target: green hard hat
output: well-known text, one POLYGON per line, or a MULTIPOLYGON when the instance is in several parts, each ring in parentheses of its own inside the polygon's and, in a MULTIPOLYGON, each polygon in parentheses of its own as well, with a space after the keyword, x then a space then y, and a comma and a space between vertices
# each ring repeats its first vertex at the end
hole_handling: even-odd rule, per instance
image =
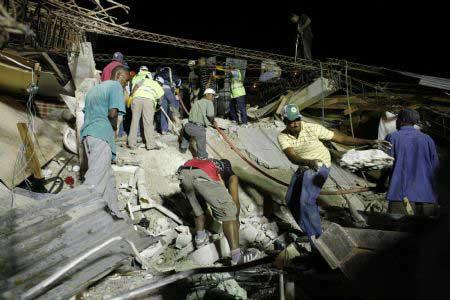
POLYGON ((298 106, 294 104, 287 104, 289 105, 285 105, 283 109, 283 118, 289 120, 289 121, 293 121, 299 118, 302 118, 302 116, 300 113, 298 106))

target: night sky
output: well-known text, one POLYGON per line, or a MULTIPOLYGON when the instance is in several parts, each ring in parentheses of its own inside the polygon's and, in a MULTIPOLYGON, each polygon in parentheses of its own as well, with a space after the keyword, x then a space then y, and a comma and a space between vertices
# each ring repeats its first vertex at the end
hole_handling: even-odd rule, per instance
MULTIPOLYGON (((168 35, 218 43, 294 56, 295 28, 287 19, 290 12, 305 13, 311 18, 314 37, 312 54, 314 58, 338 58, 356 62, 450 78, 450 71, 448 67, 450 18, 446 14, 443 1, 423 1, 416 3, 401 0, 349 1, 262 1, 185 1, 181 3, 160 1, 157 7, 151 5, 154 1, 134 1, 130 5, 132 9, 129 16, 130 27, 168 35)), ((197 58, 199 53, 166 46, 120 39, 99 37, 95 46, 98 53, 111 53, 118 49, 126 55, 138 55, 189 58, 197 58)))

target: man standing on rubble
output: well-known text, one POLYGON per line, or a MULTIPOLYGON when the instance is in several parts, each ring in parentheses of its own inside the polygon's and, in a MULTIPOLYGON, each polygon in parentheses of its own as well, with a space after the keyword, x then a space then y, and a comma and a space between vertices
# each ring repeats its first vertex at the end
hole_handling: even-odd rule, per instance
POLYGON ((225 159, 220 160, 214 159, 191 159, 178 169, 181 188, 192 207, 195 217, 195 231, 196 229, 195 243, 197 249, 209 243, 209 236, 205 229, 205 219, 204 212, 197 196, 200 196, 211 208, 214 217, 218 220, 222 222, 224 235, 227 240, 231 250, 231 264, 234 265, 245 263, 256 259, 257 255, 256 251, 251 250, 244 252, 239 248, 239 219, 240 205, 238 195, 238 178, 234 173, 230 161, 225 159))
POLYGON ((134 84, 131 96, 131 102, 132 118, 128 142, 129 148, 134 149, 136 148, 137 140, 137 134, 141 116, 142 118, 146 149, 149 150, 155 150, 160 149, 155 142, 154 135, 154 125, 153 125, 155 110, 160 98, 164 95, 164 91, 162 87, 164 80, 158 76, 159 81, 153 80, 149 72, 144 78, 145 79, 139 81, 134 84))
POLYGON ((418 112, 409 108, 405 108, 398 114, 396 122, 397 131, 388 135, 385 139, 392 144, 392 146, 389 154, 395 158, 394 164, 390 176, 390 184, 386 197, 389 202, 389 213, 407 214, 409 206, 412 211, 409 212, 418 215, 426 215, 430 216, 435 215, 436 210, 437 196, 435 185, 435 175, 439 167, 439 161, 435 144, 431 137, 413 127, 420 122, 420 116, 418 112))
POLYGON ((291 22, 297 25, 297 35, 295 51, 296 49, 295 58, 297 58, 298 54, 298 43, 300 38, 301 38, 303 49, 303 57, 308 60, 312 60, 312 56, 311 52, 313 35, 311 28, 311 21, 309 17, 305 14, 301 14, 301 17, 295 14, 291 14, 290 17, 291 22))
POLYGON ((307 235, 311 239, 320 236, 322 232, 320 215, 316 200, 329 174, 331 163, 331 156, 329 151, 321 141, 332 141, 346 145, 374 145, 380 143, 380 141, 354 138, 331 131, 320 125, 302 121, 302 117, 297 106, 293 104, 288 104, 283 109, 283 120, 287 127, 278 135, 278 141, 281 148, 289 160, 294 164, 298 165, 299 168, 292 178, 286 197, 286 201, 294 215, 298 215, 298 211, 300 211, 299 220, 299 224, 301 228, 307 235))
POLYGON ((230 111, 231 117, 234 122, 241 124, 245 127, 247 126, 247 121, 246 98, 246 93, 244 85, 244 80, 242 76, 241 71, 232 64, 227 71, 232 75, 231 82, 231 92, 230 111), (241 120, 239 122, 238 111, 240 115, 241 120))
POLYGON ((123 54, 119 52, 115 52, 113 55, 113 59, 112 60, 103 70, 101 76, 101 81, 103 81, 110 80, 113 69, 117 67, 118 66, 123 66, 124 64, 124 58, 123 54))
POLYGON ((162 135, 168 134, 169 128, 169 118, 175 119, 175 123, 179 124, 180 123, 179 119, 180 115, 179 110, 179 102, 175 95, 178 90, 178 93, 181 86, 181 79, 177 75, 173 73, 171 67, 165 67, 160 69, 157 75, 164 79, 163 89, 164 91, 164 95, 161 100, 160 106, 159 125, 160 130, 162 135))
POLYGON ((217 97, 216 92, 212 89, 209 88, 205 90, 204 96, 202 99, 195 101, 191 108, 188 123, 184 126, 180 150, 181 153, 185 153, 189 146, 190 138, 194 136, 197 148, 197 153, 196 157, 205 159, 208 158, 208 154, 206 150, 206 127, 210 125, 215 125, 215 121, 214 118, 215 114, 213 100, 217 97))
POLYGON ((85 149, 88 161, 88 169, 85 175, 84 185, 95 187, 96 191, 102 194, 112 214, 120 218, 124 218, 124 215, 119 211, 114 173, 111 167, 111 161, 115 159, 116 151, 114 132, 117 128, 117 120, 118 116, 125 113, 124 96, 124 89, 129 79, 129 70, 122 66, 117 66, 111 73, 112 80, 105 81, 100 84, 93 87, 86 95, 84 113, 84 123, 80 133, 85 149))

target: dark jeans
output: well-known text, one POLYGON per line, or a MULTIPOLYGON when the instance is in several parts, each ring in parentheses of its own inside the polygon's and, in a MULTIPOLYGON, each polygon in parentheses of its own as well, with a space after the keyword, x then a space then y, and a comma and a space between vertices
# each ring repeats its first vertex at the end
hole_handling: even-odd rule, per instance
MULTIPOLYGON (((411 202, 410 203, 410 204, 414 212, 414 215, 419 216, 435 216, 437 208, 436 204, 431 203, 411 202)), ((389 213, 396 214, 401 214, 406 215, 407 213, 405 206, 402 201, 389 201, 388 210, 389 213)))
POLYGON ((187 123, 184 127, 182 139, 180 147, 182 149, 187 149, 189 146, 190 137, 194 137, 196 142, 197 148, 197 158, 208 158, 208 154, 206 150, 206 129, 204 126, 198 125, 191 123, 187 123))
POLYGON ((231 99, 230 104, 230 114, 233 121, 239 122, 239 120, 237 112, 238 111, 240 112, 241 120, 242 124, 247 124, 247 123, 246 100, 244 96, 246 95, 231 99))
POLYGON ((317 172, 313 170, 309 169, 305 171, 299 170, 293 175, 286 195, 286 202, 301 228, 306 233, 308 237, 314 236, 319 237, 322 232, 320 215, 318 206, 316 200, 329 174, 330 169, 324 166, 322 166, 317 172))

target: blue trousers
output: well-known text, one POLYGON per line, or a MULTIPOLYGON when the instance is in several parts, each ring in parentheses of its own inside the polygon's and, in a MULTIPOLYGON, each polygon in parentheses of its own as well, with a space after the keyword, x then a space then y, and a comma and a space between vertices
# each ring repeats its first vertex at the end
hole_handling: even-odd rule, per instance
POLYGON ((239 122, 239 117, 238 119, 237 111, 240 111, 241 121, 243 124, 247 124, 246 101, 245 96, 245 95, 235 98, 231 99, 230 104, 230 114, 233 121, 239 122))
POLYGON ((286 202, 297 221, 301 229, 306 233, 308 237, 315 236, 320 236, 322 232, 320 215, 318 206, 316 200, 319 195, 324 183, 328 177, 330 169, 324 166, 322 166, 317 172, 313 170, 309 169, 305 171, 298 171, 292 176, 286 197, 286 202))
MULTIPOLYGON (((171 109, 176 110, 180 109, 179 108, 179 103, 172 91, 172 90, 168 89, 164 89, 164 95, 161 100, 160 104, 162 109, 170 116, 172 115, 171 109)), ((166 132, 169 130, 169 121, 165 114, 161 111, 159 112, 160 116, 160 128, 161 133, 166 132)))

